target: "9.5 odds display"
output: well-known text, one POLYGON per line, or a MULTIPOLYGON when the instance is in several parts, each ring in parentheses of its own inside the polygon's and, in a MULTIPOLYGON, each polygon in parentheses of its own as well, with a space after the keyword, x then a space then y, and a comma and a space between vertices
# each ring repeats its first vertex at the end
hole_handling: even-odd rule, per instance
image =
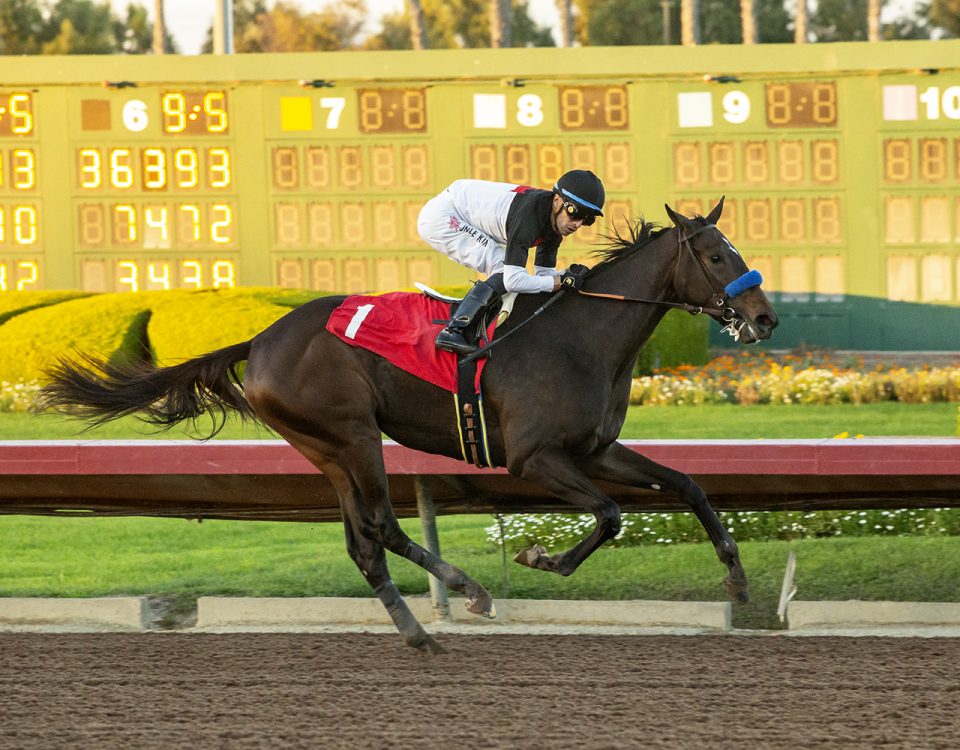
POLYGON ((0 289, 78 288, 95 291, 279 285, 348 292, 464 282, 466 272, 425 246, 417 234, 416 217, 423 203, 456 178, 471 177, 548 187, 568 168, 592 169, 607 187, 606 220, 577 233, 561 247, 561 264, 585 259, 603 235, 629 218, 661 219, 664 201, 687 213, 704 213, 725 194, 722 227, 781 300, 835 302, 855 294, 921 301, 960 302, 960 42, 905 43, 738 47, 451 51, 214 57, 2 59, 5 83, 0 86, 0 289))

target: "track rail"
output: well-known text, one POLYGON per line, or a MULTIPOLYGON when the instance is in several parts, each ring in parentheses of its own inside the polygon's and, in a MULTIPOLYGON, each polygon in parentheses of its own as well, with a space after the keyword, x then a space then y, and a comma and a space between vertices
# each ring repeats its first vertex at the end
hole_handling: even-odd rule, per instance
MULTIPOLYGON (((9 441, 0 443, 0 514, 127 515, 306 521, 340 520, 339 506, 333 488, 323 475, 283 441, 207 441, 9 441)), ((838 509, 960 506, 960 439, 832 439, 802 440, 624 441, 631 449, 695 477, 718 510, 838 509)), ((498 470, 482 470, 453 459, 425 454, 388 441, 383 447, 392 500, 399 516, 417 516, 415 478, 422 477, 428 485, 438 514, 469 513, 570 511, 538 487, 498 470)), ((687 509, 672 498, 655 492, 605 484, 602 488, 627 511, 671 511, 687 509)))

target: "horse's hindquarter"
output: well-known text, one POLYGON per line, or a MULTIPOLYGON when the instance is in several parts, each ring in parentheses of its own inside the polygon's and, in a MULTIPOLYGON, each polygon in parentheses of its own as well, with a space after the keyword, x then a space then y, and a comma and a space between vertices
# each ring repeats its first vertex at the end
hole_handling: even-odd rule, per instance
POLYGON ((325 329, 329 317, 344 298, 331 297, 316 300, 298 308, 282 318, 254 339, 244 378, 245 394, 259 416, 282 435, 289 437, 287 428, 348 446, 353 439, 367 439, 382 432, 404 445, 429 452, 458 457, 460 453, 452 394, 402 371, 377 354, 345 343, 325 329))

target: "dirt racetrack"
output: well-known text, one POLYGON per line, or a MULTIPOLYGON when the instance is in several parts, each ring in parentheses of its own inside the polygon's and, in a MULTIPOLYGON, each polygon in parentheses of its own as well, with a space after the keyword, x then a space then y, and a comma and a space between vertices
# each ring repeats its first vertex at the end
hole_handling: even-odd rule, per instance
POLYGON ((791 638, 780 636, 438 636, 448 652, 431 658, 404 647, 397 636, 358 634, 0 634, 0 748, 317 748, 729 748, 956 748, 960 732, 960 639, 850 638, 791 638))

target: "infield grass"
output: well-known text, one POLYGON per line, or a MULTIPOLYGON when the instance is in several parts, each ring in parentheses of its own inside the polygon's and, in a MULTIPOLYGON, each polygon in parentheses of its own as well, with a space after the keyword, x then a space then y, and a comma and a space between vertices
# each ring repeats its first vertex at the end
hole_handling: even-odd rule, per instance
MULTIPOLYGON (((880 402, 871 404, 742 406, 736 405, 670 406, 634 406, 629 408, 621 437, 639 439, 830 438, 846 431, 851 436, 956 436, 958 429, 958 405, 951 403, 908 404, 896 402, 880 402)), ((161 433, 134 417, 128 417, 85 432, 83 423, 54 414, 0 413, 0 440, 107 439, 185 439, 199 433, 183 425, 161 433)), ((244 424, 234 417, 217 437, 221 439, 277 439, 276 435, 264 426, 251 422, 244 424)), ((198 423, 201 436, 208 432, 209 420, 201 419, 198 423)))

